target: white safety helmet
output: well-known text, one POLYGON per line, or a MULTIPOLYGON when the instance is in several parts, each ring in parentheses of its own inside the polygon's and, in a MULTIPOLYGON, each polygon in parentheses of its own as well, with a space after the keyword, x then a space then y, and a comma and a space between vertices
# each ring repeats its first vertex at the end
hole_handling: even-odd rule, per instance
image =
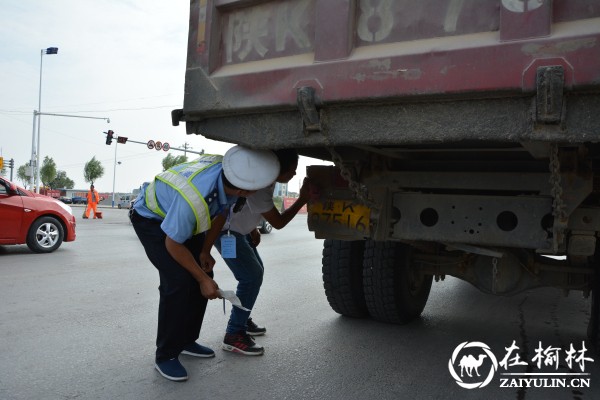
POLYGON ((251 149, 243 146, 238 145, 229 149, 224 156, 223 161, 223 169, 225 176, 230 183, 241 189, 251 191, 258 190, 269 186, 275 181, 280 172, 280 165, 276 156, 272 151, 251 149))

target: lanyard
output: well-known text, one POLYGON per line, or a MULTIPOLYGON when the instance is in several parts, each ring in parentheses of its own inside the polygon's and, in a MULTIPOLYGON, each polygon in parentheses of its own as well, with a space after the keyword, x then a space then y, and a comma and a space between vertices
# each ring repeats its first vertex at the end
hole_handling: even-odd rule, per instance
POLYGON ((236 236, 230 234, 230 222, 232 214, 232 210, 231 208, 227 218, 227 234, 221 236, 221 255, 224 259, 227 258, 236 258, 237 254, 236 253, 236 236))
POLYGON ((233 209, 234 205, 230 206, 226 221, 227 236, 230 236, 230 230, 231 220, 233 213, 233 209))

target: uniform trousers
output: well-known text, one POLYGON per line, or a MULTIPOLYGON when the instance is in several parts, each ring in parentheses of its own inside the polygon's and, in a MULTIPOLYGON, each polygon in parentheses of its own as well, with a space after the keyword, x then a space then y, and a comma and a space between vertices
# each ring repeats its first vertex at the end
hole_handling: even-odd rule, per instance
POLYGON ((89 218, 91 216, 91 212, 93 211, 94 219, 98 218, 97 217, 97 203, 88 203, 87 205, 85 214, 86 218, 89 218))
MULTIPOLYGON (((161 221, 143 217, 132 210, 130 218, 135 231, 149 259, 159 272, 160 282, 159 291, 160 297, 158 315, 158 325, 156 343, 156 363, 177 357, 185 347, 195 342, 199 337, 202 324, 208 300, 202 295, 198 281, 176 261, 168 253, 165 242, 166 235, 160 227, 161 221)), ((193 236, 187 240, 184 244, 198 260, 204 241, 204 233, 193 236)), ((209 275, 212 279, 213 275, 211 271, 209 275)))

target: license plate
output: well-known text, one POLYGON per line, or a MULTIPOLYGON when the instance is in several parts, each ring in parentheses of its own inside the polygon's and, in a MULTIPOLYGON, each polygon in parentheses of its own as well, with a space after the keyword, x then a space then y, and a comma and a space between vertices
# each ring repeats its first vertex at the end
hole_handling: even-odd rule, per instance
POLYGON ((370 208, 364 205, 356 203, 352 201, 336 200, 323 200, 321 201, 311 202, 308 207, 309 216, 311 223, 321 226, 328 226, 332 228, 343 228, 361 232, 366 236, 369 234, 370 218, 370 208))

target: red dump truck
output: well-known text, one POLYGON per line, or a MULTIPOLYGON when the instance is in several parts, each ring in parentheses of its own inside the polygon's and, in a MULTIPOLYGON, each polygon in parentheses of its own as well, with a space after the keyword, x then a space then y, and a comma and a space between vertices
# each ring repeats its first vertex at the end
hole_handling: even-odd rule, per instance
POLYGON ((595 173, 600 170, 600 0, 581 0, 192 0, 183 109, 173 110, 173 124, 186 123, 187 133, 257 148, 296 148, 305 156, 333 161, 334 166, 310 166, 307 172, 319 194, 309 204, 308 228, 324 240, 323 273, 325 293, 332 308, 340 314, 403 324, 420 315, 426 303, 433 280, 451 275, 470 282, 481 290, 494 295, 510 295, 544 285, 593 296, 588 338, 599 347, 600 277, 598 243, 600 228, 600 185, 595 173))

